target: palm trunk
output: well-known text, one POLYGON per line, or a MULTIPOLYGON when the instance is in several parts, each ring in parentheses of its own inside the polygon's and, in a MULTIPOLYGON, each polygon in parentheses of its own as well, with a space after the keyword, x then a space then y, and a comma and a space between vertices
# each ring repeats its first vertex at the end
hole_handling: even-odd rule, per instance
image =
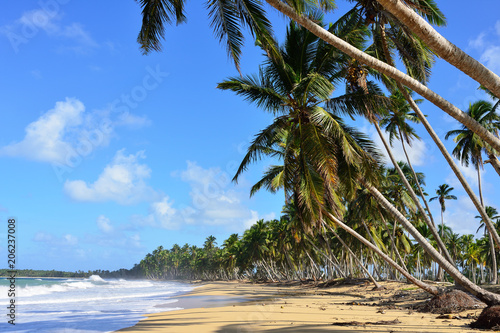
MULTIPOLYGON (((403 94, 405 98, 412 108, 443 155, 454 173, 460 182, 483 219, 487 228, 492 234, 496 244, 496 246, 500 248, 500 237, 496 231, 483 206, 479 201, 475 194, 449 153, 444 145, 435 132, 425 116, 421 111, 407 91, 397 80, 396 82, 398 88, 403 94)), ((384 49, 384 53, 388 53, 387 45, 383 43, 384 49)), ((382 35, 384 32, 382 28, 382 35)))
POLYGON ((411 170, 415 180, 420 196, 422 199, 424 203, 427 213, 432 224, 435 228, 435 223, 426 199, 417 177, 416 173, 412 165, 405 146, 404 141, 401 134, 401 130, 399 129, 400 136, 403 149, 405 155, 409 166, 411 170))
POLYGON ((370 56, 349 44, 315 23, 306 17, 297 13, 294 9, 283 2, 279 0, 266 0, 266 2, 286 16, 293 20, 326 42, 348 55, 366 65, 392 78, 410 88, 431 102, 475 133, 495 149, 500 151, 500 140, 468 115, 421 83, 393 67, 375 58, 370 56))
POLYGON ((500 304, 500 295, 488 291, 474 284, 463 275, 436 250, 415 228, 377 189, 362 180, 364 185, 378 201, 384 207, 398 220, 428 254, 433 258, 435 262, 441 266, 449 275, 469 292, 474 295, 482 301, 489 305, 495 305, 500 304))
MULTIPOLYGON (((492 273, 490 281, 490 284, 496 284, 498 279, 498 272, 496 258, 496 252, 492 234, 489 231, 488 233, 490 244, 490 251, 492 259, 492 273)), ((478 185, 481 204, 481 205, 484 209, 484 204, 482 192, 482 186, 480 170, 480 165, 477 165, 478 181, 478 185)))
MULTIPOLYGON (((391 259, 392 257, 392 249, 395 252, 403 268, 407 271, 408 271, 403 259, 402 258, 398 249, 396 248, 394 235, 390 233, 390 231, 388 228, 387 223, 380 209, 378 209, 379 214, 381 218, 382 222, 385 227, 386 231, 388 234, 391 240, 391 259)), ((395 220, 393 230, 395 230, 397 225, 395 220)))
POLYGON ((496 155, 488 151, 487 153, 489 159, 484 163, 490 163, 493 167, 499 176, 500 176, 500 162, 496 156, 496 155))
MULTIPOLYGON (((441 266, 439 266, 437 276, 437 280, 441 282, 444 280, 444 274, 443 270, 441 266)), ((443 238, 444 234, 444 224, 443 209, 444 205, 441 210, 441 239, 443 238)), ((440 253, 441 255, 441 252, 440 253)))
MULTIPOLYGON (((371 249, 380 256, 383 260, 396 269, 403 275, 412 283, 424 290, 436 296, 439 292, 437 288, 429 285, 415 278, 400 266, 393 260, 383 252, 376 246, 370 242, 365 238, 349 227, 330 213, 327 214, 331 220, 337 225, 343 229, 356 238, 371 249)), ((332 230, 333 228, 329 226, 324 220, 320 221, 329 229, 332 230)))
POLYGON ((374 125, 393 164, 401 178, 411 197, 414 202, 424 218, 424 220, 429 227, 439 247, 444 254, 446 258, 449 262, 453 264, 453 261, 446 247, 438 233, 434 225, 429 218, 421 204, 413 189, 407 180, 401 169, 397 163, 387 142, 383 136, 382 132, 377 122, 373 121, 374 125))
POLYGON ((483 65, 468 55, 441 35, 428 23, 414 11, 405 5, 403 1, 395 0, 376 0, 381 4, 399 20, 421 39, 439 56, 490 90, 495 96, 500 97, 500 77, 491 71, 483 65))

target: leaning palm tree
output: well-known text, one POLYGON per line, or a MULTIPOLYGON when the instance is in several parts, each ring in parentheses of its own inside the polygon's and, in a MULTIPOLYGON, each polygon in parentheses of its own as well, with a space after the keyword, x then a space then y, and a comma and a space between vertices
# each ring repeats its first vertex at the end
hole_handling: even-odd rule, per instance
POLYGON ((268 59, 259 77, 233 78, 219 84, 219 88, 234 91, 276 115, 275 121, 255 137, 235 176, 236 181, 249 164, 265 156, 281 157, 283 165, 273 166, 266 173, 263 179, 252 188, 252 193, 263 187, 274 191, 284 189, 286 198, 292 198, 297 205, 301 221, 314 227, 331 227, 329 221, 345 230, 374 251, 399 271, 413 283, 434 294, 438 292, 436 288, 417 280, 373 244, 339 219, 343 210, 342 199, 350 196, 359 185, 365 186, 381 205, 409 232, 425 251, 457 281, 469 291, 489 304, 500 304, 500 296, 484 290, 467 279, 449 262, 438 253, 433 247, 415 228, 376 188, 377 153, 364 136, 345 126, 336 115, 325 110, 321 105, 329 104, 329 98, 334 86, 327 80, 335 64, 313 52, 319 50, 321 55, 333 56, 334 52, 312 35, 292 24, 287 37, 292 36, 294 40, 287 40, 281 49, 276 44, 267 48, 265 42, 261 44, 266 52, 268 59))
MULTIPOLYGON (((457 145, 453 151, 453 155, 460 160, 463 165, 468 166, 470 160, 478 173, 478 182, 481 204, 484 206, 481 187, 481 182, 480 169, 483 169, 484 163, 482 155, 483 151, 492 151, 492 148, 473 132, 465 127, 447 132, 445 137, 447 140, 450 136, 454 136, 454 141, 457 145)), ((489 102, 480 100, 474 103, 470 103, 466 113, 484 126, 489 131, 497 135, 500 128, 500 115, 495 112, 493 105, 489 102)))
POLYGON ((418 81, 396 69, 394 67, 367 54, 354 47, 337 36, 326 30, 300 11, 279 0, 267 0, 265 1, 282 13, 301 25, 323 40, 334 46, 341 51, 355 59, 406 86, 419 94, 428 100, 476 133, 493 147, 500 150, 500 140, 486 130, 479 124, 471 118, 464 115, 462 111, 418 81))
MULTIPOLYGON (((484 208, 485 207, 482 193, 481 170, 484 166, 483 155, 483 151, 493 151, 493 149, 478 136, 466 127, 448 132, 445 137, 447 139, 451 136, 455 136, 453 141, 457 144, 453 151, 453 155, 460 160, 463 165, 469 166, 470 161, 477 171, 479 194, 481 205, 484 208)), ((479 101, 470 104, 468 109, 467 114, 483 125, 487 129, 493 133, 497 134, 500 127, 500 116, 495 111, 492 104, 486 101, 479 101)), ((481 214, 487 226, 489 233, 492 258, 495 258, 495 245, 492 237, 497 234, 488 215, 481 214)), ((493 260, 493 272, 492 283, 496 283, 497 277, 496 260, 493 260)))
MULTIPOLYGON (((421 83, 391 66, 361 51, 347 42, 328 31, 304 14, 316 8, 326 11, 334 9, 334 1, 292 1, 293 8, 281 0, 266 0, 266 2, 286 16, 298 23, 328 43, 350 56, 405 85, 427 99, 476 133, 494 148, 500 151, 500 140, 487 131, 471 118, 466 116, 456 107, 421 83)), ((261 1, 255 0, 229 0, 227 1, 208 1, 207 5, 217 37, 226 44, 229 53, 239 70, 239 58, 243 37, 240 26, 248 26, 252 33, 263 39, 270 39, 272 34, 270 22, 266 18, 261 1)), ((160 42, 164 35, 165 28, 164 24, 173 21, 181 24, 184 20, 184 0, 137 0, 143 8, 143 24, 138 39, 144 52, 161 49, 160 42)), ((472 62, 485 74, 473 77, 493 92, 496 96, 500 96, 500 78, 487 69, 478 62, 470 58, 468 64, 472 62)), ((411 30, 416 29, 421 25, 411 25, 411 30)), ((417 13, 413 13, 418 19, 423 20, 417 13)))
MULTIPOLYGON (((393 53, 397 52, 405 67, 408 74, 422 83, 426 82, 430 73, 430 67, 434 61, 434 55, 422 41, 410 31, 398 20, 392 14, 388 12, 374 0, 350 0, 356 3, 355 7, 340 20, 344 22, 350 22, 354 21, 371 28, 374 43, 369 49, 369 53, 373 55, 380 60, 396 68, 393 53)), ((385 76, 379 73, 378 75, 390 91, 401 93, 414 111, 443 155, 480 214, 487 220, 487 216, 482 205, 442 142, 410 94, 401 82, 388 80, 385 76), (397 92, 395 90, 393 81, 397 87, 397 92)), ((445 21, 444 16, 439 10, 434 2, 420 2, 409 0, 406 4, 423 16, 434 25, 444 25, 445 21)), ((406 184, 410 194, 422 213, 425 221, 429 226, 440 249, 451 263, 451 258, 444 244, 437 233, 430 210, 420 187, 419 191, 427 210, 428 216, 411 188, 406 184)), ((382 138, 391 160, 397 169, 395 162, 386 144, 382 138)), ((500 248, 500 236, 493 234, 496 243, 500 248)), ((489 228, 493 228, 489 221, 489 228)), ((402 173, 398 171, 403 178, 402 173)))
MULTIPOLYGON (((471 57, 447 40, 441 35, 426 21, 407 5, 409 3, 417 3, 420 1, 411 0, 403 2, 399 1, 383 0, 376 0, 380 4, 400 21, 404 23, 409 29, 425 41, 434 52, 454 66, 458 68, 475 80, 483 85, 495 94, 495 96, 500 97, 500 77, 488 69, 483 65, 471 57)), ((429 16, 429 13, 423 13, 427 16, 429 16)))

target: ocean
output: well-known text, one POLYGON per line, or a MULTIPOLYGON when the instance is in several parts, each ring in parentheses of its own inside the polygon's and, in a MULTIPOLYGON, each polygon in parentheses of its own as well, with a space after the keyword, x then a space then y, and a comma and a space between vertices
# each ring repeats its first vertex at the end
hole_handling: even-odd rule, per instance
POLYGON ((8 324, 8 308, 10 300, 8 293, 10 282, 6 279, 0 277, 0 332, 20 332, 75 333, 108 332, 135 325, 141 319, 144 314, 180 309, 175 306, 176 301, 175 296, 185 293, 193 289, 192 285, 177 282, 142 280, 104 279, 94 275, 85 279, 71 278, 67 279, 23 278, 16 278, 15 325, 8 324))

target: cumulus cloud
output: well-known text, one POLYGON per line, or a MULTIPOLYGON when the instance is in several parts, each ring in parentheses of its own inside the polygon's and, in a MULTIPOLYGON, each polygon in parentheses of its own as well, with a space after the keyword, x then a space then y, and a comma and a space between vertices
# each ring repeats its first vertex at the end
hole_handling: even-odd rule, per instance
POLYGON ((231 184, 229 175, 218 168, 204 168, 193 162, 188 161, 186 170, 174 172, 173 176, 179 178, 190 185, 190 205, 180 207, 176 207, 174 202, 167 196, 150 204, 149 214, 145 216, 133 216, 133 223, 137 225, 157 227, 168 229, 176 229, 186 224, 197 225, 224 226, 229 229, 240 230, 251 225, 261 218, 267 219, 274 218, 274 214, 269 214, 260 218, 258 213, 248 208, 242 198, 247 196, 235 190, 231 184))
MULTIPOLYGON (((444 220, 446 225, 452 228, 453 232, 463 234, 476 234, 476 231, 479 226, 479 219, 476 219, 475 216, 479 215, 474 205, 468 196, 464 195, 465 196, 457 196, 457 200, 448 200, 446 203, 446 210, 444 214, 444 220)), ((436 223, 438 220, 436 218, 436 223)))
MULTIPOLYGON (((453 158, 454 161, 457 165, 459 169, 464 176, 469 185, 476 187, 478 186, 478 175, 477 171, 473 165, 471 164, 467 167, 461 164, 457 159, 453 158)), ((453 172, 451 172, 446 179, 446 182, 451 185, 457 187, 462 188, 461 184, 453 172)), ((487 173, 486 169, 481 169, 481 176, 483 179, 486 173, 487 173)))
POLYGON ((82 180, 66 180, 64 187, 65 193, 72 199, 77 201, 96 202, 113 201, 125 205, 154 199, 156 192, 146 184, 145 180, 149 178, 152 170, 145 164, 141 164, 140 160, 145 158, 144 152, 141 151, 135 154, 125 155, 123 149, 117 152, 112 162, 106 166, 95 182, 89 184, 82 180))
POLYGON ((73 235, 69 234, 65 234, 61 236, 56 236, 50 233, 40 231, 38 232, 37 232, 33 238, 33 241, 37 242, 44 243, 54 246, 73 246, 77 245, 79 241, 77 237, 73 235))
POLYGON ((126 232, 123 226, 115 227, 109 218, 103 215, 97 217, 96 223, 101 233, 88 235, 84 238, 84 242, 87 243, 97 244, 103 247, 117 248, 132 249, 130 248, 138 249, 143 247, 139 233, 134 233, 126 232))
POLYGON ((25 137, 21 140, 0 148, 0 156, 20 157, 36 161, 50 163, 59 167, 73 168, 85 157, 92 153, 96 148, 107 145, 111 139, 116 128, 123 126, 130 128, 139 128, 150 123, 149 119, 144 116, 136 116, 128 112, 95 111, 86 113, 84 104, 76 98, 66 98, 65 100, 56 102, 55 107, 41 115, 38 119, 28 124, 25 130, 25 137))
POLYGON ((85 109, 83 104, 79 100, 68 98, 65 101, 57 102, 54 108, 41 116, 39 119, 29 124, 25 129, 26 135, 22 141, 0 148, 0 155, 23 157, 33 160, 45 162, 50 162, 65 163, 67 156, 73 149, 68 137, 73 132, 76 127, 82 123, 82 115, 85 109))

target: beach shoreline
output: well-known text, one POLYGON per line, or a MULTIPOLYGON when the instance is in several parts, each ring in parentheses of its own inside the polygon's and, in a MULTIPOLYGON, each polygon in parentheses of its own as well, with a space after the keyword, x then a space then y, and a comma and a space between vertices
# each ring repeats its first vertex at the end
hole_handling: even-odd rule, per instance
POLYGON ((118 330, 117 332, 278 332, 413 332, 481 332, 467 327, 483 309, 468 310, 448 317, 441 317, 437 314, 416 312, 412 308, 432 296, 408 284, 397 282, 382 282, 384 290, 372 291, 373 285, 362 281, 352 284, 342 284, 320 288, 307 284, 303 285, 299 283, 280 284, 276 283, 256 284, 245 282, 230 281, 226 282, 204 282, 190 292, 175 297, 179 301, 174 305, 184 309, 157 313, 147 315, 134 326, 118 330))

